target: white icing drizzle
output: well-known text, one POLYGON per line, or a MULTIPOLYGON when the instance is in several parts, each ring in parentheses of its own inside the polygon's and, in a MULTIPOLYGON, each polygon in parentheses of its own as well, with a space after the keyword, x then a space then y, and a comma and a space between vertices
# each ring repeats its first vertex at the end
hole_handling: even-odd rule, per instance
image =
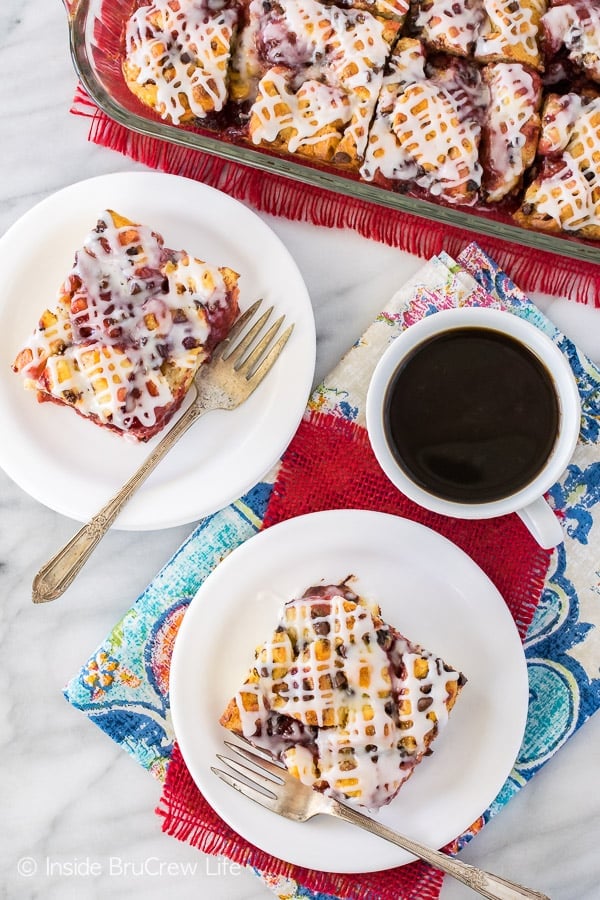
POLYGON ((391 800, 421 758, 431 739, 447 721, 448 682, 456 681, 460 675, 383 624, 367 603, 343 586, 329 587, 286 603, 272 639, 260 647, 252 675, 235 697, 243 734, 257 746, 267 749, 284 761, 292 773, 308 784, 316 784, 328 793, 374 809, 391 800))
POLYGON ((164 364, 195 370, 206 356, 204 345, 211 333, 205 309, 228 304, 228 295, 222 272, 180 251, 166 250, 161 237, 145 226, 128 223, 117 227, 109 210, 100 217, 97 228, 88 235, 63 286, 57 311, 49 316, 58 320, 46 329, 43 319, 26 344, 32 359, 22 370, 26 383, 74 406, 84 415, 93 416, 126 432, 137 421, 148 427, 156 424, 158 410, 172 403, 174 398, 163 368, 164 364))
POLYGON ((18 369, 24 377, 26 386, 31 389, 36 389, 36 381, 38 373, 45 367, 49 357, 54 354, 62 355, 73 341, 71 322, 68 309, 64 305, 60 305, 53 312, 46 310, 41 318, 37 327, 29 338, 20 355, 30 355, 28 362, 23 367, 18 369))
POLYGON ((537 42, 540 18, 546 9, 546 0, 524 0, 518 3, 513 0, 482 0, 485 16, 475 48, 475 57, 492 58, 514 57, 515 51, 526 54, 529 60, 518 60, 534 62, 538 60, 539 50, 537 42))
MULTIPOLYGON (((535 199, 536 210, 540 215, 549 217, 558 223, 563 230, 575 232, 590 226, 600 226, 600 218, 597 205, 593 199, 590 185, 577 163, 569 153, 565 152, 561 158, 564 165, 551 175, 543 178, 539 193, 535 199)), ((599 187, 597 174, 593 174, 592 186, 599 187)))
POLYGON ((571 136, 573 129, 577 122, 584 106, 582 98, 573 92, 562 96, 552 95, 547 98, 542 121, 542 131, 538 145, 538 152, 544 156, 555 155, 566 148, 571 136))
POLYGON ((304 147, 316 145, 325 140, 334 137, 341 139, 344 125, 352 118, 352 109, 347 93, 314 80, 305 81, 295 94, 290 71, 280 68, 273 68, 260 80, 257 98, 252 109, 255 118, 252 136, 254 144, 274 142, 285 129, 293 129, 287 140, 287 149, 293 153, 304 147))
POLYGON ((523 130, 536 114, 539 103, 539 89, 534 82, 532 75, 519 63, 497 63, 487 69, 491 74, 487 81, 490 94, 486 128, 486 133, 489 143, 489 154, 494 173, 500 173, 502 177, 498 184, 494 178, 495 189, 488 191, 488 199, 493 202, 500 200, 518 184, 525 168, 523 152, 527 137, 523 130))
POLYGON ((435 659, 432 654, 413 644, 401 635, 396 632, 390 652, 392 659, 401 659, 402 674, 398 676, 395 665, 391 669, 393 690, 401 700, 407 697, 412 710, 399 713, 402 733, 406 732, 416 742, 417 752, 425 745, 425 740, 434 720, 438 731, 444 727, 449 717, 446 701, 448 697, 447 683, 458 680, 458 673, 446 669, 440 659, 435 659), (415 673, 423 660, 427 660, 427 674, 417 678, 415 673), (423 702, 424 698, 432 702, 425 705, 424 714, 419 715, 419 701, 423 702))
POLYGON ((379 172, 384 178, 394 181, 410 181, 416 177, 418 170, 418 165, 408 152, 400 146, 391 126, 389 113, 380 112, 376 117, 370 130, 368 143, 360 173, 365 180, 372 181, 379 172))
MULTIPOLYGON (((267 61, 273 66, 288 66, 296 77, 285 80, 284 125, 279 125, 279 131, 291 127, 300 135, 303 145, 307 144, 309 120, 314 122, 318 131, 340 118, 340 112, 344 112, 344 122, 349 122, 344 132, 352 141, 359 156, 363 154, 367 138, 367 128, 382 81, 382 72, 389 50, 383 35, 383 25, 367 12, 322 5, 314 0, 281 0, 265 21, 252 1, 249 12, 260 20, 259 32, 263 41, 268 37, 267 61), (290 84, 303 81, 323 81, 330 91, 311 89, 310 116, 306 117, 299 104, 288 103, 290 84)), ((257 123, 251 137, 255 144, 273 142, 281 97, 277 91, 271 96, 259 88, 260 92, 252 108, 257 123)), ((272 68, 265 78, 272 79, 272 68)))
POLYGON ((472 203, 481 181, 482 171, 478 158, 481 110, 487 99, 487 90, 478 76, 473 84, 467 82, 459 64, 440 70, 426 71, 424 50, 419 41, 400 41, 398 50, 394 53, 389 74, 385 78, 360 175, 367 180, 376 179, 378 175, 390 180, 411 181, 450 203, 472 203))
POLYGON ((352 5, 357 9, 365 9, 375 15, 383 15, 401 21, 403 21, 409 9, 410 4, 410 0, 363 0, 352 5))
POLYGON ((426 79, 425 68, 426 57, 424 47, 420 41, 408 39, 401 39, 390 58, 388 71, 383 80, 384 88, 397 91, 402 86, 426 79))
POLYGON ((237 11, 202 0, 187 3, 183 0, 153 0, 152 5, 139 7, 127 21, 125 39, 127 62, 136 72, 135 82, 141 87, 152 84, 156 91, 156 109, 162 117, 178 125, 189 110, 196 118, 205 118, 208 111, 220 111, 228 97, 227 82, 231 43, 237 20, 237 11), (186 98, 187 107, 182 101, 182 95, 186 98))
POLYGON ((600 81, 600 8, 590 2, 579 0, 579 2, 567 3, 550 8, 542 18, 543 25, 555 46, 563 45, 567 48, 569 57, 572 61, 585 70, 593 78, 600 81))
POLYGON ((422 29, 422 38, 429 44, 466 56, 470 53, 472 47, 478 35, 484 17, 482 0, 420 0, 416 26, 422 29))
POLYGON ((585 228, 600 228, 600 97, 585 106, 572 131, 566 149, 559 158, 560 162, 546 169, 532 199, 537 213, 552 218, 564 231, 577 232, 585 228))
POLYGON ((384 77, 375 115, 371 126, 363 163, 360 170, 361 175, 365 180, 372 181, 378 172, 385 178, 392 180, 406 181, 415 178, 419 167, 408 152, 403 149, 393 131, 391 118, 394 110, 394 105, 400 92, 406 85, 425 80, 425 55, 423 45, 417 40, 401 40, 390 60, 389 71, 384 77))
POLYGON ((457 203, 480 185, 482 171, 478 158, 478 148, 480 125, 473 119, 461 120, 461 104, 444 88, 430 81, 411 85, 398 97, 392 118, 392 127, 400 143, 418 165, 420 170, 415 180, 418 185, 428 190, 431 194, 457 203))

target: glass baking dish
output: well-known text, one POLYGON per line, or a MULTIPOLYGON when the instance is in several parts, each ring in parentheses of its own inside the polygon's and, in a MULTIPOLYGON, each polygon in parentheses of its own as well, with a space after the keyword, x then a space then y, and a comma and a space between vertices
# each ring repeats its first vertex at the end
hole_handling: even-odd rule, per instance
POLYGON ((121 39, 124 23, 132 8, 132 0, 63 0, 68 11, 71 54, 75 68, 84 89, 99 108, 114 121, 137 133, 216 156, 381 206, 403 211, 439 223, 443 223, 541 250, 600 264, 600 242, 587 241, 570 235, 558 236, 528 230, 514 223, 507 213, 471 208, 467 211, 439 204, 384 188, 362 181, 356 176, 297 159, 226 139, 214 131, 172 125, 162 120, 138 101, 125 84, 121 68, 121 39))

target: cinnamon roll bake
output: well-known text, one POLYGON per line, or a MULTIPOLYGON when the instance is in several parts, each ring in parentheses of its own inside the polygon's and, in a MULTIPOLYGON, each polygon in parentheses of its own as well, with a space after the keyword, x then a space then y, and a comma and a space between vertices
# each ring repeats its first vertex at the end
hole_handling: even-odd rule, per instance
POLYGON ((446 724, 450 712, 467 679, 461 673, 384 622, 378 606, 355 593, 348 578, 341 584, 310 587, 301 597, 286 602, 272 635, 258 650, 248 676, 221 716, 221 724, 283 762, 296 778, 333 797, 375 809, 391 801, 416 768, 446 724))
POLYGON ((163 238, 149 227, 133 222, 113 210, 106 210, 84 240, 58 294, 56 305, 45 310, 13 363, 13 369, 23 377, 25 386, 37 392, 39 401, 51 401, 70 408, 102 427, 144 442, 161 430, 177 411, 199 367, 210 358, 212 349, 227 335, 238 313, 238 274, 231 269, 207 264, 184 251, 165 248, 163 238))
MULTIPOLYGON (((446 205, 498 212, 526 227, 598 240, 597 179, 600 164, 593 123, 594 102, 600 91, 600 10, 593 0, 254 0, 136 0, 123 34, 123 72, 127 86, 152 113, 178 127, 215 131, 222 139, 302 160, 384 188, 446 205), (547 158, 541 115, 547 120, 554 105, 572 106, 584 105, 581 142, 571 132, 569 154, 577 163, 565 162, 560 177, 556 155, 547 158), (560 181, 560 202, 553 195, 552 179, 560 181)), ((561 129, 568 116, 561 115, 551 125, 561 129)))

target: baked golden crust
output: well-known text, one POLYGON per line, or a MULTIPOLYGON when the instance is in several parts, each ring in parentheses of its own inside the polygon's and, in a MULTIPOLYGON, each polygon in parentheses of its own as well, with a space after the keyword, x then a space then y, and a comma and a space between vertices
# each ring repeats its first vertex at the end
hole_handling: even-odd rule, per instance
POLYGON ((546 61, 550 63, 562 54, 574 68, 600 84, 600 6, 591 0, 551 0, 549 8, 542 18, 543 43, 546 61))
POLYGON ((423 41, 431 50, 466 57, 471 55, 484 19, 482 0, 416 0, 415 24, 423 41))
POLYGON ((422 45, 417 41, 403 39, 398 44, 377 106, 361 173, 365 179, 381 184, 409 181, 444 201, 456 205, 472 205, 477 198, 481 177, 478 149, 481 129, 477 108, 473 101, 477 88, 470 71, 460 59, 438 68, 428 64, 422 45))
MULTIPOLYGON (((344 7, 368 12, 377 17, 392 19, 400 25, 404 23, 410 7, 410 0, 347 0, 343 0, 338 4, 344 7)), ((335 5, 336 0, 328 0, 335 5)))
POLYGON ((417 183, 422 179, 432 194, 438 194, 453 203, 471 205, 475 200, 480 177, 478 158, 479 129, 473 123, 462 120, 461 111, 449 92, 429 81, 410 85, 401 93, 397 101, 392 119, 392 127, 401 147, 410 155, 423 175, 417 176, 417 183))
POLYGON ((235 96, 250 101, 248 135, 254 144, 356 169, 363 155, 389 49, 397 35, 400 25, 399 20, 374 17, 353 6, 341 8, 311 0, 272 0, 266 13, 262 0, 252 0, 248 8, 248 25, 235 57, 235 96))
POLYGON ((303 83, 294 91, 294 74, 283 67, 273 67, 261 79, 258 86, 258 94, 252 106, 248 128, 250 137, 254 143, 274 149, 287 151, 315 160, 331 162, 341 141, 344 129, 353 114, 348 96, 342 91, 330 88, 322 82, 310 80, 303 83))
POLYGON ((238 275, 231 268, 210 266, 184 252, 167 249, 161 236, 146 226, 134 222, 113 210, 106 210, 75 256, 75 261, 60 290, 55 310, 45 310, 36 328, 13 362, 13 369, 24 377, 25 386, 38 392, 38 399, 66 405, 90 420, 113 431, 145 441, 162 429, 179 407, 200 365, 209 358, 214 346, 226 336, 238 313, 238 275))
POLYGON ((540 144, 545 154, 539 173, 527 189, 523 202, 514 217, 519 225, 555 234, 563 232, 574 233, 583 238, 594 240, 600 240, 600 97, 582 97, 574 94, 562 97, 550 96, 546 102, 542 118, 542 134, 540 144))
POLYGON ((516 62, 538 69, 543 69, 543 58, 541 48, 541 21, 547 7, 547 0, 482 0, 484 19, 475 47, 475 58, 482 63, 499 62, 516 62))
POLYGON ((575 229, 573 215, 549 217, 525 212, 525 185, 538 184, 548 143, 557 144, 549 129, 540 129, 539 107, 551 84, 585 100, 600 77, 600 9, 586 0, 409 0, 139 0, 128 26, 123 74, 133 94, 168 122, 216 131, 223 139, 343 171, 350 177, 446 205, 498 210, 505 218, 520 204, 516 221, 530 227, 595 235, 593 215, 575 229))
POLYGON ((158 1, 147 5, 139 4, 127 23, 125 38, 125 54, 122 66, 126 84, 142 103, 173 124, 189 124, 223 108, 228 98, 228 83, 231 48, 237 30, 238 10, 225 2, 219 6, 201 2, 191 4, 181 0, 158 1))
POLYGON ((379 608, 353 592, 348 579, 340 585, 323 585, 307 589, 303 597, 286 603, 274 634, 257 650, 255 661, 242 687, 229 702, 220 719, 221 725, 282 760, 293 775, 320 790, 374 809, 390 801, 430 749, 466 681, 463 676, 383 622, 379 608))
POLYGON ((480 157, 483 165, 483 176, 482 185, 486 202, 498 202, 521 187, 524 174, 533 163, 536 153, 540 129, 539 109, 542 95, 541 81, 537 73, 519 64, 496 63, 483 68, 483 79, 489 91, 489 101, 483 126, 480 157))

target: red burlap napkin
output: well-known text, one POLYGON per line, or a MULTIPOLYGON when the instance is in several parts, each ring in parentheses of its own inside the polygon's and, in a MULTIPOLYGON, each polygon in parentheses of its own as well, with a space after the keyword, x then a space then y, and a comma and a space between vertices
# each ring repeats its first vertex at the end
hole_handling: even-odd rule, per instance
MULTIPOLYGON (((454 520, 422 509, 396 490, 381 470, 373 454, 365 428, 330 414, 313 414, 306 416, 285 454, 264 520, 264 528, 303 513, 333 508, 362 508, 396 514, 424 524, 450 539, 467 553, 486 573, 502 594, 513 616, 521 637, 525 634, 541 595, 551 553, 540 548, 515 514, 483 521, 454 520)), ((196 787, 177 748, 170 763, 158 813, 164 817, 162 830, 209 853, 223 855, 272 875, 284 875, 315 891, 353 900, 432 900, 438 897, 443 875, 420 862, 380 872, 348 875, 317 872, 290 865, 263 852, 239 836, 216 815, 196 787)))

